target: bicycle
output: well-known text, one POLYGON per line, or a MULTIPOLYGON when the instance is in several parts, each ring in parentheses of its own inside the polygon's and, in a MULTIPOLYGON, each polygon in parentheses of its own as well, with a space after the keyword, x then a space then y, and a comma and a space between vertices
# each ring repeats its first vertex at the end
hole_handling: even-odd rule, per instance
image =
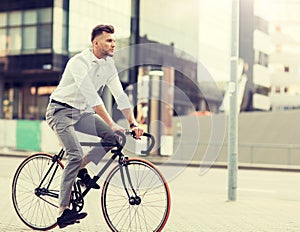
MULTIPOLYGON (((118 162, 116 166, 110 170, 102 186, 101 201, 101 207, 106 222, 109 228, 113 231, 161 231, 165 225, 169 217, 171 201, 169 188, 165 179, 158 169, 150 162, 139 158, 129 158, 123 154, 122 150, 126 142, 126 135, 130 135, 134 137, 134 133, 127 129, 125 133, 116 133, 116 143, 86 142, 81 142, 81 146, 105 146, 114 147, 111 151, 112 155, 101 169, 98 174, 94 176, 88 186, 82 187, 79 178, 75 181, 70 198, 70 208, 80 212, 84 206, 84 198, 94 185, 114 161, 118 158, 118 162)), ((14 207, 18 216, 22 222, 32 229, 45 231, 56 227, 60 179, 64 166, 62 160, 66 150, 62 148, 57 154, 53 155, 46 153, 36 153, 27 157, 20 165, 17 169, 12 182, 12 199, 14 207)), ((141 152, 148 155, 155 143, 154 137, 148 133, 144 133, 148 141, 148 149, 141 152)))

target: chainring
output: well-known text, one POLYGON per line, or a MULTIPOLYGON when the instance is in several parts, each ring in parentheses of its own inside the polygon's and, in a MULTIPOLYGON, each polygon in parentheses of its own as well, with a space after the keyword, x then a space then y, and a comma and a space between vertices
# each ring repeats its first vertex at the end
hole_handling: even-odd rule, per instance
POLYGON ((74 189, 71 193, 71 199, 70 204, 71 202, 72 209, 78 212, 79 212, 83 209, 84 205, 84 200, 82 194, 78 191, 74 191, 74 189))

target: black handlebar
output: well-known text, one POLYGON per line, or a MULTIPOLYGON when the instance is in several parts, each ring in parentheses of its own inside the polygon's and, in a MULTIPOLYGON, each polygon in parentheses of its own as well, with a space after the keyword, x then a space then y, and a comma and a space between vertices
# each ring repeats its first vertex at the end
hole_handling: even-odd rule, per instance
POLYGON ((142 136, 144 136, 150 139, 150 143, 147 145, 149 145, 147 149, 148 150, 141 151, 141 154, 145 154, 148 155, 151 151, 153 148, 155 144, 155 140, 154 136, 149 133, 145 132, 144 132, 142 136))
POLYGON ((150 143, 147 150, 143 151, 140 152, 143 154, 149 155, 148 154, 150 153, 153 148, 155 144, 155 137, 152 135, 148 133, 144 132, 143 135, 144 136, 148 137, 150 139, 150 143))

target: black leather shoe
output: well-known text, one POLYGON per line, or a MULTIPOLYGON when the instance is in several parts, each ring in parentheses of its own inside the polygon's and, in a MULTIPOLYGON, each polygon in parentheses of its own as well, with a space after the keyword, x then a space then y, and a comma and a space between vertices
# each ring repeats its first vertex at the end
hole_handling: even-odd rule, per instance
MULTIPOLYGON (((92 179, 88 173, 87 169, 85 168, 83 169, 81 169, 78 174, 77 177, 80 178, 81 182, 81 184, 85 186, 86 187, 90 185, 92 179)), ((94 183, 91 187, 91 188, 96 189, 100 189, 100 186, 96 183, 94 183)))
POLYGON ((63 228, 69 225, 76 223, 78 223, 80 219, 82 219, 86 217, 87 215, 88 214, 84 212, 80 213, 79 213, 73 210, 67 209, 65 209, 60 217, 57 218, 57 223, 59 227, 59 228, 63 228))

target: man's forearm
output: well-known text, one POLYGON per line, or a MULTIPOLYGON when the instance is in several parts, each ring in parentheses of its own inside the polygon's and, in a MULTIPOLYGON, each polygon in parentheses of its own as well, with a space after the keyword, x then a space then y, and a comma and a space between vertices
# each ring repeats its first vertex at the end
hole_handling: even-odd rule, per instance
POLYGON ((129 108, 121 110, 123 114, 127 120, 129 124, 131 129, 133 130, 135 134, 135 138, 138 139, 139 139, 141 135, 142 136, 144 132, 143 128, 139 127, 139 126, 135 119, 133 112, 131 108, 129 108))
POLYGON ((113 126, 114 122, 113 120, 107 111, 104 105, 98 105, 94 107, 93 108, 96 113, 97 114, 111 127, 113 126))
POLYGON ((122 113, 127 120, 129 124, 130 125, 134 123, 136 123, 136 122, 132 109, 129 108, 121 110, 122 113))

